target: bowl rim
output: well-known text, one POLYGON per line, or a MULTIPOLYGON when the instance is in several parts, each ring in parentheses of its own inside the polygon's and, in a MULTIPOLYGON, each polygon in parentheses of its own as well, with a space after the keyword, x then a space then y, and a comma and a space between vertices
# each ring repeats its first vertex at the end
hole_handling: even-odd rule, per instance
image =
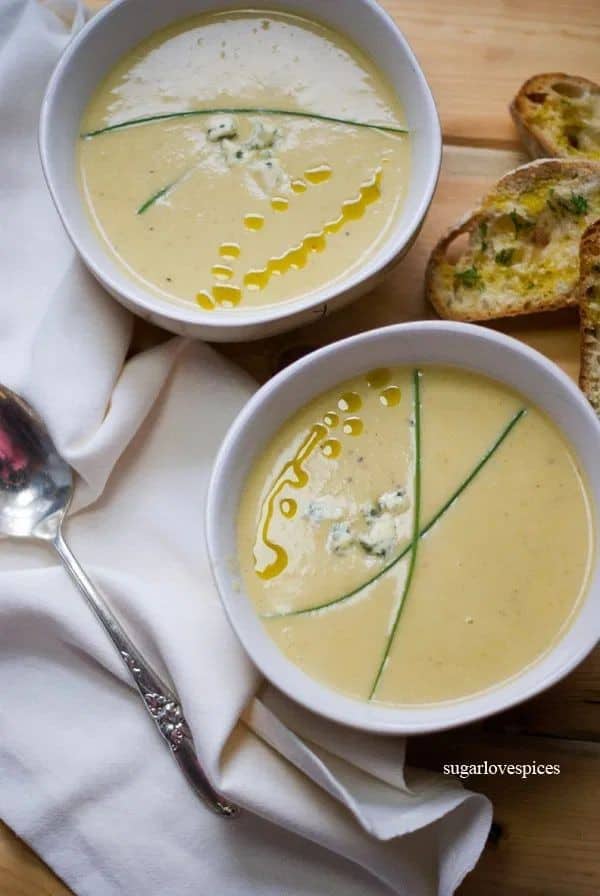
MULTIPOLYGON (((251 422, 274 395, 286 391, 300 372, 319 367, 358 343, 377 343, 378 339, 401 332, 418 338, 422 332, 435 332, 447 336, 463 334, 491 346, 517 354, 569 396, 587 436, 593 436, 600 445, 600 422, 586 399, 567 374, 540 352, 514 338, 499 332, 471 324, 442 321, 418 321, 393 325, 361 333, 325 346, 291 364, 258 389, 240 412, 228 430, 213 465, 205 509, 205 534, 211 572, 223 607, 233 630, 251 660, 268 681, 301 706, 334 722, 363 731, 389 735, 414 735, 446 730, 478 721, 528 700, 555 684, 575 668, 594 648, 600 639, 600 613, 595 627, 585 627, 579 641, 545 678, 540 678, 543 667, 548 660, 558 655, 585 608, 595 602, 597 611, 600 607, 600 582, 595 582, 600 573, 600 474, 594 487, 589 476, 591 465, 582 461, 564 429, 550 413, 546 412, 567 439, 588 482, 595 546, 587 589, 575 614, 551 647, 520 672, 490 689, 458 700, 420 706, 393 707, 367 703, 344 695, 310 677, 284 655, 270 638, 255 612, 232 565, 237 546, 225 556, 220 547, 222 522, 219 516, 223 492, 230 488, 227 469, 235 461, 238 442, 251 422), (242 599, 246 618, 253 616, 256 624, 249 627, 241 618, 242 599)), ((486 374, 465 359, 448 365, 486 374)), ((278 417, 275 432, 295 410, 296 406, 287 413, 278 417)), ((254 452, 249 462, 250 466, 268 441, 268 436, 254 452)), ((315 376, 314 397, 324 390, 315 376)), ((526 386, 519 391, 527 398, 526 386)), ((235 499, 241 495, 243 481, 235 499)), ((378 363, 375 355, 370 363, 378 363)))
MULTIPOLYGON (((391 267, 402 252, 417 235, 430 206, 439 180, 442 157, 442 137, 439 117, 429 83, 405 35, 389 13, 374 0, 352 0, 365 7, 384 24, 409 62, 423 94, 423 118, 436 135, 431 145, 430 164, 417 207, 401 229, 391 234, 377 253, 377 263, 369 257, 348 280, 343 277, 304 296, 252 309, 219 309, 218 314, 164 299, 147 290, 134 279, 129 280, 125 275, 117 282, 104 262, 111 259, 98 238, 97 249, 89 250, 80 238, 78 225, 73 221, 55 178, 52 160, 55 152, 50 135, 55 98, 72 62, 83 50, 90 36, 133 0, 113 0, 115 1, 94 15, 71 40, 62 54, 49 79, 41 106, 38 130, 38 148, 45 180, 62 223, 72 244, 90 271, 114 297, 128 307, 138 309, 142 316, 151 314, 183 324, 200 326, 210 340, 210 334, 229 329, 249 333, 258 326, 274 324, 290 317, 290 329, 295 317, 341 299, 364 286, 391 267)), ((213 0, 215 11, 226 11, 229 6, 228 0, 213 0)), ((277 12, 278 0, 273 0, 273 9, 277 12)), ((175 15, 172 21, 187 18, 175 15)))

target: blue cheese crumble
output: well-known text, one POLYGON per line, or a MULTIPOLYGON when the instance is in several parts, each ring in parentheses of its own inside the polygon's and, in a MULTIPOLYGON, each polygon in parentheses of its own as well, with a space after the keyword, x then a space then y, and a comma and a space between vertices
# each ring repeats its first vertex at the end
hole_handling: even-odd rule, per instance
POLYGON ((391 553, 397 542, 397 533, 395 520, 391 513, 383 513, 380 517, 375 520, 369 527, 366 533, 359 535, 359 542, 362 548, 369 554, 379 557, 386 557, 391 553))
POLYGON ((391 555, 404 536, 404 526, 401 517, 409 509, 411 502, 405 488, 399 486, 382 494, 373 502, 361 505, 357 513, 353 516, 345 513, 345 508, 330 496, 326 496, 309 504, 304 515, 317 525, 326 520, 335 520, 329 531, 326 543, 327 550, 335 554, 343 554, 352 547, 359 547, 371 557, 385 558, 391 555))
POLYGON ((261 121, 255 121, 253 125, 251 134, 246 144, 248 149, 253 150, 263 150, 268 149, 274 146, 276 139, 279 135, 278 128, 270 124, 266 124, 261 121))
POLYGON ((244 167, 248 174, 248 187, 257 198, 262 199, 289 189, 291 179, 277 156, 277 150, 284 144, 285 136, 282 130, 269 121, 253 120, 249 136, 242 140, 242 131, 235 116, 224 114, 217 114, 209 119, 206 133, 207 147, 213 146, 220 156, 221 162, 229 169, 244 167))
POLYGON ((350 524, 346 521, 337 522, 332 525, 327 538, 326 547, 329 552, 338 555, 346 553, 355 543, 355 539, 350 528, 350 524))
POLYGON ((399 487, 391 491, 382 494, 378 499, 377 504, 381 511, 386 511, 394 513, 404 513, 410 506, 410 500, 404 488, 399 487))
POLYGON ((241 139, 236 118, 232 115, 218 115, 211 118, 208 124, 206 135, 208 141, 215 144, 219 144, 221 151, 228 165, 260 161, 267 167, 267 163, 275 163, 273 151, 282 134, 279 129, 269 124, 258 120, 253 123, 250 135, 245 141, 241 139))
POLYGON ((235 138, 238 132, 236 119, 231 115, 218 115, 210 119, 207 131, 207 139, 211 142, 215 143, 227 138, 228 139, 235 138))

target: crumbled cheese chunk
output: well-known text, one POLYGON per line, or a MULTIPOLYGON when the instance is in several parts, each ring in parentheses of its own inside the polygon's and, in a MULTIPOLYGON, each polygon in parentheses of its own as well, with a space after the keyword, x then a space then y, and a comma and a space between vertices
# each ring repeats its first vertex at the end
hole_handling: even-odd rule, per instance
POLYGON ((359 537, 359 541, 364 550, 370 554, 381 557, 388 555, 394 547, 397 538, 395 521, 393 515, 386 512, 376 519, 366 532, 359 537))
POLYGON ((285 189, 289 182, 289 178, 276 158, 268 157, 263 157, 263 151, 256 160, 252 161, 249 167, 258 186, 267 195, 271 195, 275 192, 285 189))
POLYGON ((248 141, 248 147, 253 150, 262 150, 267 149, 273 146, 278 135, 278 131, 276 127, 270 124, 266 124, 261 121, 255 121, 253 125, 252 131, 248 141))
POLYGON ((245 162, 250 157, 247 151, 240 143, 228 138, 224 138, 220 140, 220 147, 226 162, 229 166, 245 162))
POLYGON ((334 523, 329 531, 326 543, 326 547, 329 552, 339 555, 345 553, 354 543, 354 537, 352 533, 348 522, 343 521, 334 523))
POLYGON ((211 118, 209 122, 207 133, 207 139, 212 142, 217 142, 226 138, 230 139, 236 137, 238 133, 236 119, 230 115, 219 115, 211 118))
POLYGON ((391 491, 385 493, 380 496, 377 503, 381 510, 393 513, 401 513, 407 510, 410 506, 410 500, 405 489, 399 487, 391 491))
POLYGON ((246 166, 251 175, 248 185, 254 194, 261 198, 268 197, 279 191, 287 189, 291 180, 274 153, 275 142, 281 133, 277 128, 259 121, 254 123, 250 137, 243 141, 239 137, 236 120, 233 116, 220 115, 212 119, 207 135, 208 140, 219 145, 227 167, 246 166))
POLYGON ((373 521, 381 515, 382 510, 378 502, 374 503, 367 503, 360 506, 360 512, 368 524, 373 521))

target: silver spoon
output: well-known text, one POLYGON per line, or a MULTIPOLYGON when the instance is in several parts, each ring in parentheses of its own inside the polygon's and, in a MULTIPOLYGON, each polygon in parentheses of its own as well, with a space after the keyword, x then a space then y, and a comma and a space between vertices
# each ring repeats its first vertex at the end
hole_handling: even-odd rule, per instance
POLYGON ((184 717, 177 697, 152 668, 135 646, 69 549, 62 535, 62 525, 73 494, 73 475, 70 467, 59 455, 43 422, 22 398, 0 385, 0 533, 14 538, 31 538, 46 542, 53 546, 77 586, 116 647, 134 682, 145 706, 179 766, 194 790, 214 812, 228 818, 235 816, 238 810, 219 796, 212 787, 198 761, 191 732, 184 717))

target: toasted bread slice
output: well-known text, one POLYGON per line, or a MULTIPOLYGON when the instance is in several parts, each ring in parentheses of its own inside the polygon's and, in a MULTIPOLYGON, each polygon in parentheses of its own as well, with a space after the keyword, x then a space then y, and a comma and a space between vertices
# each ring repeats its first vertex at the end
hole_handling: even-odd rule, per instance
POLYGON ((580 246, 580 278, 578 290, 578 298, 580 307, 581 337, 581 355, 580 386, 596 411, 600 415, 600 219, 590 226, 583 235, 580 246))
POLYGON ((532 158, 552 156, 564 158, 600 160, 600 85, 588 79, 561 73, 547 73, 534 76, 524 83, 511 104, 510 110, 523 144, 532 158))
POLYGON ((480 206, 450 229, 433 250, 426 273, 426 297, 442 317, 466 321, 479 321, 527 313, 552 310, 575 304, 579 271, 579 242, 586 227, 600 217, 600 163, 552 159, 533 162, 509 172, 483 200, 480 206))

